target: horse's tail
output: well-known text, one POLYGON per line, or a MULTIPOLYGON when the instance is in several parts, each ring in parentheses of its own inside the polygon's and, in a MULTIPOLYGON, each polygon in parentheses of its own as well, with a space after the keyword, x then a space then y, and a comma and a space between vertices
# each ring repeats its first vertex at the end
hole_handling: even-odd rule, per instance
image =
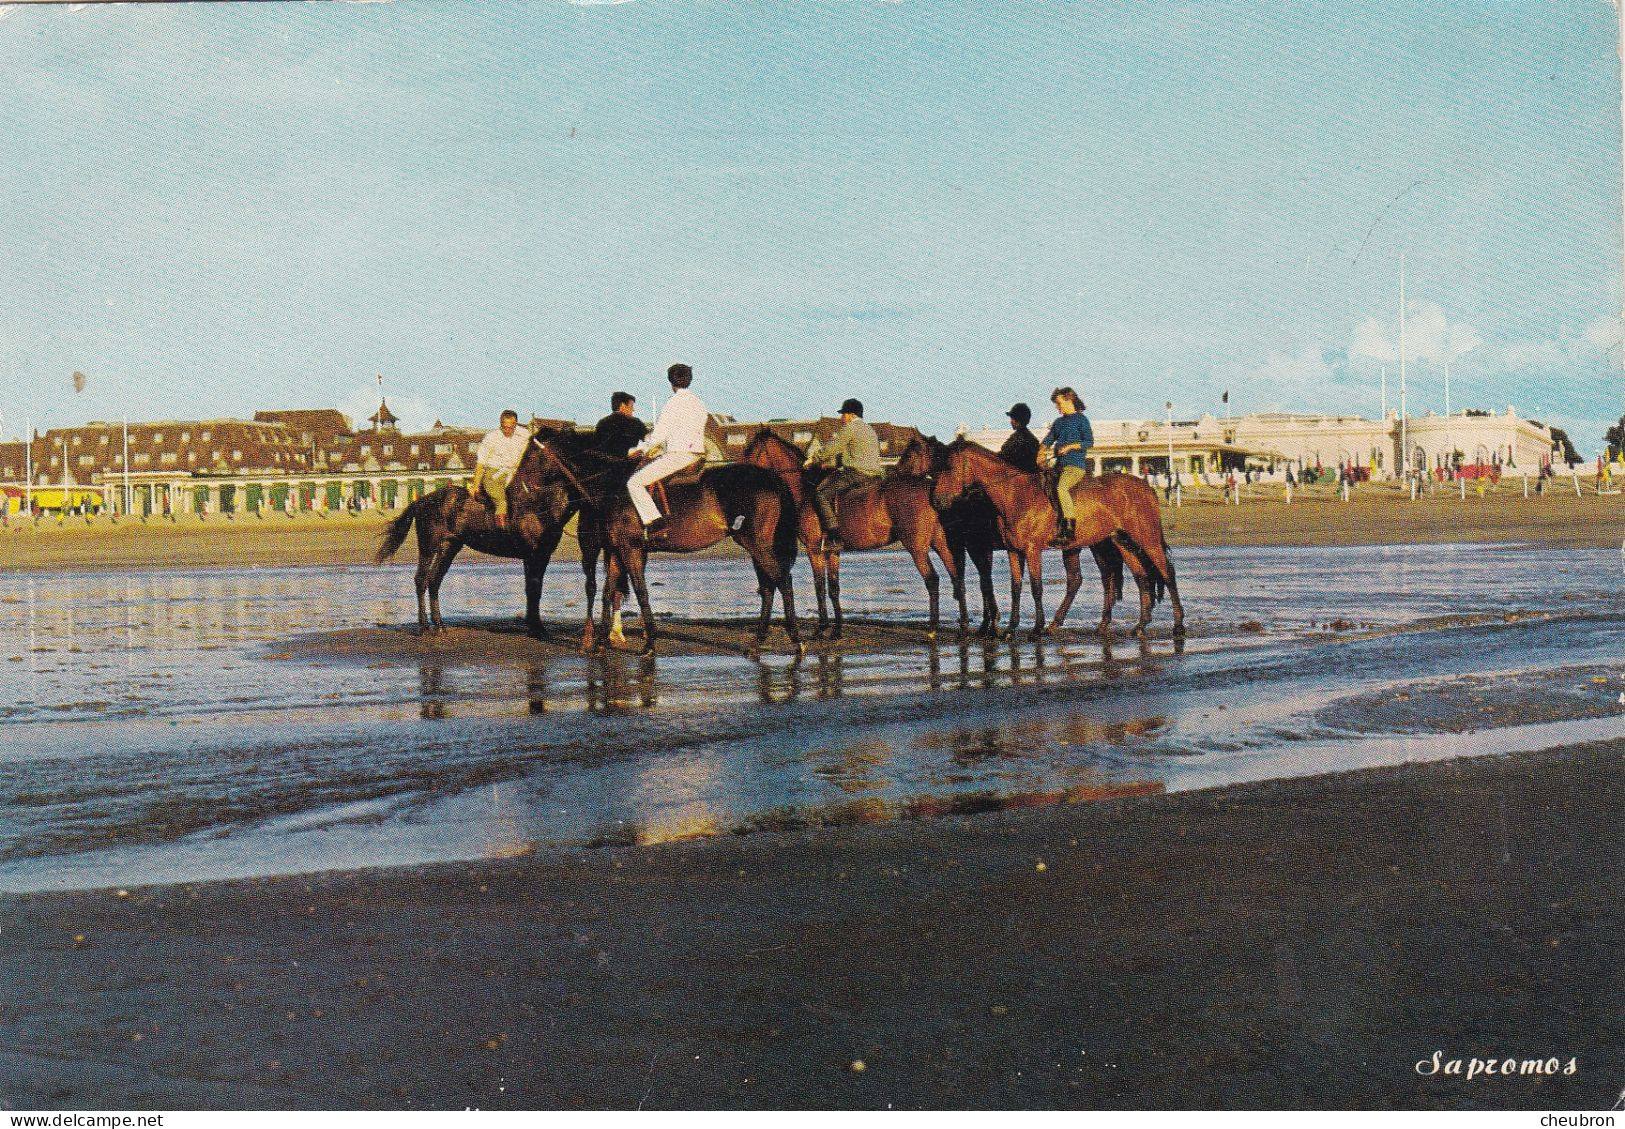
POLYGON ((780 513, 774 532, 773 545, 775 559, 785 562, 793 562, 798 551, 800 506, 790 488, 781 482, 779 491, 780 513))
MULTIPOLYGON (((1170 577, 1166 576, 1158 563, 1133 537, 1128 531, 1120 528, 1116 534, 1125 551, 1132 552, 1146 570, 1153 605, 1162 601, 1167 594, 1170 577)), ((1123 564, 1120 553, 1115 565, 1117 590, 1121 592, 1123 564)), ((1172 561, 1167 556, 1167 544, 1163 541, 1163 559, 1172 561)))
POLYGON ((380 564, 394 555, 404 542, 418 516, 419 509, 424 503, 424 499, 420 498, 409 504, 405 510, 388 525, 381 536, 379 545, 374 557, 374 562, 380 564))

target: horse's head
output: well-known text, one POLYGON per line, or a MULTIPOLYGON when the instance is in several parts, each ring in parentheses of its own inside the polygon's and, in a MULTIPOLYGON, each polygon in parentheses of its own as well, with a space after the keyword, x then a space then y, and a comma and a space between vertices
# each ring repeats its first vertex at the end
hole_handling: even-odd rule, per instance
POLYGON ((970 471, 973 454, 967 441, 961 437, 948 445, 934 442, 931 448, 932 498, 933 505, 940 509, 950 505, 970 492, 975 483, 970 471))
POLYGON ((931 477, 934 472, 934 448, 942 446, 933 438, 917 434, 911 438, 902 451, 894 467, 895 472, 900 475, 925 478, 931 477))
POLYGON ((741 453, 739 461, 779 471, 800 471, 805 458, 804 453, 796 446, 783 438, 769 428, 763 427, 753 434, 741 453))
POLYGON ((579 480, 582 474, 581 461, 583 452, 589 442, 589 438, 571 428, 550 428, 545 426, 534 429, 516 478, 537 485, 563 485, 580 494, 579 480))

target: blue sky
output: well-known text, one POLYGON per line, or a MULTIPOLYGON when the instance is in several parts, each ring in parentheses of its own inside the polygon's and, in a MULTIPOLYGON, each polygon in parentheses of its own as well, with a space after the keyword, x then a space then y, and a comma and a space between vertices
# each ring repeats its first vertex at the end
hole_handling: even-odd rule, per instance
POLYGON ((50 427, 92 418, 242 416, 262 407, 370 407, 376 372, 409 424, 492 421, 501 408, 591 420, 623 386, 650 408, 671 360, 691 362, 707 406, 743 419, 829 413, 849 394, 865 399, 871 415, 943 431, 995 422, 1016 398, 1041 406, 1055 383, 1076 384, 1097 418, 1200 414, 1270 409, 1378 413, 1380 366, 1393 363, 1399 256, 1406 255, 1412 412, 1443 409, 1442 363, 1450 359, 1453 407, 1517 408, 1568 428, 1584 452, 1621 413, 1620 94, 1616 15, 1610 3, 1001 4, 916 2, 393 3, 0 7, 0 284, 0 410, 9 436, 27 413, 50 427))

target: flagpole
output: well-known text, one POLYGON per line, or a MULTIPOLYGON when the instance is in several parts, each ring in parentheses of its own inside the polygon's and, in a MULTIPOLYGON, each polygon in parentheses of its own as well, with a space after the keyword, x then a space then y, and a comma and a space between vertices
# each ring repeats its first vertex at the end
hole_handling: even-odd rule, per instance
POLYGON ((1449 361, 1445 360, 1443 367, 1446 434, 1447 446, 1446 458, 1448 467, 1454 478, 1454 452, 1453 435, 1450 421, 1451 415, 1449 361))
POLYGON ((1405 360, 1405 325, 1406 321, 1404 256, 1402 252, 1400 260, 1399 305, 1399 350, 1402 469, 1408 477, 1409 465, 1406 367, 1405 360))
POLYGON ((28 515, 31 519, 33 515, 32 504, 32 463, 31 459, 33 436, 32 422, 31 417, 25 417, 25 505, 28 511, 28 515))
POLYGON ((123 418, 123 510, 126 517, 130 517, 131 509, 130 462, 127 412, 123 418))

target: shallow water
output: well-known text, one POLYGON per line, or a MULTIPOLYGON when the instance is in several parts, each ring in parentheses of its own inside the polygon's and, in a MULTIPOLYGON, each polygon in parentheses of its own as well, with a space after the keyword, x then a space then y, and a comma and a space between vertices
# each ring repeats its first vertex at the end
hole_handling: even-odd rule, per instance
MULTIPOLYGON (((789 658, 778 626, 760 663, 740 655, 538 654, 513 632, 520 588, 514 564, 459 562, 442 592, 448 615, 485 653, 427 654, 399 627, 413 618, 410 572, 396 567, 37 576, 0 580, 0 890, 172 881, 521 853, 544 846, 654 842, 719 833, 870 822, 1167 791, 1448 756, 1625 737, 1619 555, 1472 545, 1335 549, 1188 549, 1177 556, 1191 637, 1176 648, 1161 606, 1148 645, 1073 631, 1040 643, 925 642, 923 586, 904 556, 873 553, 844 562, 847 616, 877 626, 878 651, 789 658), (357 656, 342 643, 370 631, 370 652, 357 656)), ((657 610, 684 619, 730 618, 753 611, 752 577, 740 560, 660 558, 650 570, 657 610)), ((550 574, 543 614, 572 634, 582 610, 578 569, 564 562, 550 574)), ((1070 621, 1084 629, 1098 613, 1098 585, 1088 582, 1070 621)), ((813 611, 806 564, 798 568, 799 611, 813 611)), ((994 583, 1002 609, 1010 594, 1003 566, 994 583)))

